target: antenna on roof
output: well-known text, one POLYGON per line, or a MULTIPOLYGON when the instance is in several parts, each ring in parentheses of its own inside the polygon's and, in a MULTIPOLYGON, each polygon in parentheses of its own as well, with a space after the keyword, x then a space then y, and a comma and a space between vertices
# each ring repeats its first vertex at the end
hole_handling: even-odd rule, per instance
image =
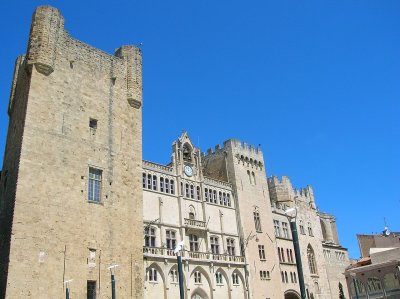
POLYGON ((383 235, 385 236, 389 236, 390 234, 390 232, 386 222, 386 218, 384 216, 384 223, 385 227, 384 225, 383 235))

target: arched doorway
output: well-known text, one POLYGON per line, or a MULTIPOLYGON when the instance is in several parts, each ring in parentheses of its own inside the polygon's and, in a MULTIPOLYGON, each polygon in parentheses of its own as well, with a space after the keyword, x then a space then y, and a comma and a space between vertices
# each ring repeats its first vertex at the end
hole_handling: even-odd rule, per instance
POLYGON ((204 290, 200 288, 196 288, 193 292, 191 298, 192 299, 207 299, 209 298, 204 290))
POLYGON ((301 299, 300 294, 298 294, 298 292, 294 290, 289 290, 285 292, 284 297, 286 299, 301 299))

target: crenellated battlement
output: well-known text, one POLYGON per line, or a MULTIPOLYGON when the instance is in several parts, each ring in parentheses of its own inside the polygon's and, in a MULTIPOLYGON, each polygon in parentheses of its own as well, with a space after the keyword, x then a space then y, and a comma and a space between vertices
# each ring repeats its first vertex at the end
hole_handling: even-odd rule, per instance
POLYGON ((270 190, 271 200, 280 201, 291 201, 298 200, 306 202, 315 205, 314 200, 314 196, 313 192, 312 187, 308 185, 304 188, 293 188, 292 184, 288 176, 284 176, 280 179, 276 176, 272 176, 267 179, 269 188, 270 190))

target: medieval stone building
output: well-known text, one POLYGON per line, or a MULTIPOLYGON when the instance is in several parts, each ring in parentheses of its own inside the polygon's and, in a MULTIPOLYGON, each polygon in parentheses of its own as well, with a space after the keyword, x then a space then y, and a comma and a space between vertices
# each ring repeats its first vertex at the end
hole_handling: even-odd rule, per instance
POLYGON ((58 9, 43 5, 34 12, 26 55, 19 57, 16 62, 9 104, 9 128, 1 177, 0 198, 0 298, 64 298, 68 284, 63 282, 71 280, 71 298, 82 298, 97 293, 97 298, 108 298, 111 293, 110 271, 116 270, 117 292, 121 298, 142 298, 143 265, 142 261, 142 194, 141 181, 142 141, 141 101, 142 97, 141 74, 141 52, 137 47, 127 46, 119 48, 113 56, 85 44, 71 37, 64 29, 64 21, 58 9))
POLYGON ((297 222, 307 298, 339 298, 339 281, 345 289, 344 268, 349 264, 347 250, 340 245, 336 229, 335 218, 331 215, 318 211, 311 186, 296 191, 286 176, 280 180, 276 177, 266 178, 264 158, 261 149, 236 140, 226 140, 222 147, 218 145, 205 154, 195 147, 186 132, 173 143, 171 164, 163 165, 143 160, 144 242, 145 298, 153 298, 161 294, 166 298, 178 298, 179 294, 176 259, 173 250, 178 241, 184 240, 184 277, 186 298, 196 299, 201 298, 300 298, 299 280, 291 230, 284 210, 293 207, 297 208, 297 222))
POLYGON ((184 240, 184 285, 186 298, 299 298, 299 277, 289 222, 283 211, 290 207, 296 208, 304 276, 308 298, 338 298, 338 283, 345 280, 342 274, 348 261, 347 250, 340 246, 334 217, 318 211, 311 187, 295 191, 287 177, 267 179, 262 150, 236 140, 228 140, 203 154, 184 132, 173 144, 171 164, 164 165, 142 160, 142 130, 141 111, 142 103, 141 50, 132 46, 123 46, 110 55, 72 38, 64 29, 63 17, 57 9, 43 5, 33 15, 27 53, 17 59, 9 103, 9 128, 0 183, 0 298, 63 298, 68 289, 72 298, 110 298, 114 284, 118 298, 178 298, 179 292, 176 258, 173 251, 178 242, 184 240))

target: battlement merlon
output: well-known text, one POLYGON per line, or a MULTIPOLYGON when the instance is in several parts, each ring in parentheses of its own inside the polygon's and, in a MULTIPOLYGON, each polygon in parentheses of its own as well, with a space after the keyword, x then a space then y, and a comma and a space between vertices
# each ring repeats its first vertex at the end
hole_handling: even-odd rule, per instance
POLYGON ((272 189, 280 190, 280 192, 285 192, 290 198, 294 200, 295 198, 301 200, 305 201, 309 201, 311 205, 312 204, 315 205, 314 195, 312 187, 308 185, 304 188, 300 188, 300 189, 293 188, 292 184, 288 176, 284 176, 280 179, 276 176, 272 176, 267 179, 268 181, 269 188, 272 189))
POLYGON ((47 76, 53 72, 54 68, 57 51, 57 43, 60 35, 64 34, 64 19, 59 10, 50 6, 39 6, 33 13, 29 39, 27 53, 27 65, 34 65, 37 71, 47 76))
POLYGON ((114 55, 106 53, 83 43, 71 37, 64 29, 64 19, 59 10, 50 6, 39 6, 35 11, 33 15, 26 57, 26 64, 29 70, 33 65, 37 71, 43 75, 48 76, 55 71, 56 63, 56 59, 63 55, 75 55, 70 62, 72 66, 76 59, 81 59, 78 54, 65 53, 65 46, 73 44, 78 47, 86 49, 87 53, 96 53, 104 59, 110 61, 110 78, 114 83, 117 77, 126 80, 126 90, 127 100, 131 106, 137 109, 142 106, 142 56, 140 48, 130 45, 122 46, 115 51, 114 55))
POLYGON ((135 108, 140 108, 142 104, 142 56, 140 48, 131 45, 127 45, 119 48, 115 51, 115 56, 122 58, 126 61, 126 74, 127 98, 130 105, 135 108))

